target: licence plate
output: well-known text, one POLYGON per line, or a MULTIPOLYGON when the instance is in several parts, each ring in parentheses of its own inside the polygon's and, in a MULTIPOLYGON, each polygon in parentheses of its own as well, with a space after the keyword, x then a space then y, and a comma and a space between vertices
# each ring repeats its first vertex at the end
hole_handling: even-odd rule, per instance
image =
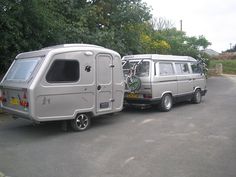
POLYGON ((12 98, 10 101, 11 104, 14 105, 19 105, 19 99, 15 98, 12 98))
POLYGON ((137 99, 139 96, 137 93, 128 93, 127 98, 137 99))

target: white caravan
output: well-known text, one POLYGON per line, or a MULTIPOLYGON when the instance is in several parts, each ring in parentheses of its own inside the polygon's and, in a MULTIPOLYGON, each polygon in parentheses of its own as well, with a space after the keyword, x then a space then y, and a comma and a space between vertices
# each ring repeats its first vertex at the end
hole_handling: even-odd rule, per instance
POLYGON ((148 105, 160 105, 161 111, 169 111, 172 107, 173 103, 176 102, 186 100, 192 100, 193 103, 200 103, 202 96, 206 94, 207 91, 206 86, 206 79, 201 66, 202 66, 197 60, 191 57, 185 56, 162 55, 154 54, 142 54, 140 55, 134 55, 124 56, 122 59, 123 64, 124 76, 126 81, 125 96, 125 105, 145 106, 148 105))
POLYGON ((83 44, 66 44, 46 48, 36 51, 28 52, 19 54, 14 61, 6 74, 0 84, 1 108, 10 113, 17 118, 24 118, 29 119, 35 122, 39 122, 61 120, 70 120, 71 125, 74 130, 79 131, 87 129, 90 124, 90 118, 94 116, 117 112, 122 110, 123 106, 124 90, 124 83, 121 59, 120 55, 116 52, 99 46, 83 44))

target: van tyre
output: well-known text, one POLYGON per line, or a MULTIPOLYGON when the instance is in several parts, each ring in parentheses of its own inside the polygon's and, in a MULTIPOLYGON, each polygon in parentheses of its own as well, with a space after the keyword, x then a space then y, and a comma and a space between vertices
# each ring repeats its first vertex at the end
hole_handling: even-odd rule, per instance
POLYGON ((170 111, 173 105, 173 100, 171 94, 167 94, 163 95, 163 96, 161 100, 160 107, 161 111, 166 112, 170 111))
POLYGON ((91 117, 87 114, 81 113, 83 114, 78 114, 75 119, 71 120, 71 126, 74 131, 83 131, 89 128, 91 124, 91 117))
POLYGON ((198 89, 194 92, 192 100, 192 103, 197 104, 201 103, 202 98, 201 91, 202 90, 198 89))

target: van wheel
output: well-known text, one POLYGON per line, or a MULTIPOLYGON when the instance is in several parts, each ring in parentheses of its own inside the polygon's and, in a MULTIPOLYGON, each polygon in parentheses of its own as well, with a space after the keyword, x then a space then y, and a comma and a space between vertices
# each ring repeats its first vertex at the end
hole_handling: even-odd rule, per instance
POLYGON ((161 101, 160 106, 161 111, 167 112, 171 110, 173 104, 173 100, 171 95, 170 94, 166 94, 162 97, 161 101))
POLYGON ((202 90, 198 89, 194 92, 192 100, 192 103, 199 104, 200 103, 202 99, 201 91, 202 90))
POLYGON ((71 120, 71 126, 74 131, 83 131, 89 128, 91 123, 91 119, 89 115, 87 114, 78 114, 75 119, 71 120))

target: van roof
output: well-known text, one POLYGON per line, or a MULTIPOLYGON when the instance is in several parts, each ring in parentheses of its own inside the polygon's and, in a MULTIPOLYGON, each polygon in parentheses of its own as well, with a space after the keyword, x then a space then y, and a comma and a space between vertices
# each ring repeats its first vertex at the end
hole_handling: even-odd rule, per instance
POLYGON ((105 48, 101 46, 89 44, 61 44, 63 45, 58 45, 46 47, 39 50, 27 52, 21 53, 16 56, 16 59, 25 58, 29 58, 39 56, 46 56, 50 51, 54 50, 58 50, 58 52, 65 51, 65 52, 71 50, 77 50, 79 48, 83 50, 100 50, 119 55, 118 53, 112 50, 105 48))
POLYGON ((182 56, 172 55, 168 55, 152 54, 140 54, 136 55, 128 55, 123 57, 122 60, 144 59, 158 60, 173 61, 193 61, 193 62, 197 60, 192 57, 188 56, 182 56))

